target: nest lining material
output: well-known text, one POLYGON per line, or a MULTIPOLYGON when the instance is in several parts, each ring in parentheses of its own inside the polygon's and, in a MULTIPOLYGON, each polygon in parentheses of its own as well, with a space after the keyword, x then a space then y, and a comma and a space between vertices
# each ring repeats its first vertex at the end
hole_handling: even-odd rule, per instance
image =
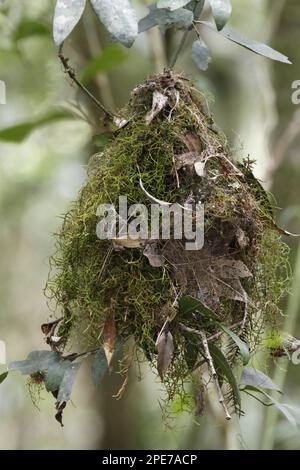
MULTIPOLYGON (((217 130, 204 97, 184 78, 171 71, 150 78, 134 89, 129 103, 123 113, 129 119, 123 127, 114 131, 103 152, 91 159, 87 181, 66 217, 57 238, 57 251, 51 261, 52 268, 47 288, 48 293, 63 310, 64 318, 58 334, 83 347, 96 347, 102 344, 107 322, 113 320, 117 334, 125 341, 131 337, 152 365, 156 364, 159 347, 172 339, 172 348, 165 364, 160 364, 158 368, 164 382, 169 400, 185 395, 188 381, 192 371, 207 367, 205 340, 209 337, 209 344, 221 347, 231 367, 239 360, 236 344, 225 342, 219 324, 229 327, 254 351, 265 328, 276 330, 280 311, 277 305, 287 287, 287 250, 278 233, 272 218, 272 207, 264 190, 252 174, 250 160, 235 164, 224 135, 217 130), (118 247, 109 240, 99 240, 96 234, 97 208, 101 203, 112 203, 118 206, 119 195, 127 195, 128 204, 142 203, 149 207, 151 202, 143 188, 160 200, 183 204, 187 201, 194 203, 203 202, 205 209, 205 241, 203 249, 196 251, 186 251, 182 240, 156 240, 155 251, 164 262, 159 263, 144 254, 145 247, 132 248, 118 247), (182 315, 178 311, 178 300, 187 295, 197 299, 215 313, 218 321, 210 321, 198 312, 182 315), (193 330, 204 332, 204 339, 194 334, 193 330)), ((229 382, 224 399, 238 411, 239 405, 229 382)))

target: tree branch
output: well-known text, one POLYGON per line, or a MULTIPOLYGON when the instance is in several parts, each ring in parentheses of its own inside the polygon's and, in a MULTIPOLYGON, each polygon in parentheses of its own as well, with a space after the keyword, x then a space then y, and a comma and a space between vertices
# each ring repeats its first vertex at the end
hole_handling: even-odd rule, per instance
POLYGON ((63 54, 63 50, 62 45, 59 50, 58 56, 64 68, 64 71, 71 79, 94 103, 97 106, 104 112, 106 116, 113 120, 114 116, 114 114, 107 109, 106 108, 84 85, 77 79, 75 71, 69 64, 69 59, 64 56, 63 54))

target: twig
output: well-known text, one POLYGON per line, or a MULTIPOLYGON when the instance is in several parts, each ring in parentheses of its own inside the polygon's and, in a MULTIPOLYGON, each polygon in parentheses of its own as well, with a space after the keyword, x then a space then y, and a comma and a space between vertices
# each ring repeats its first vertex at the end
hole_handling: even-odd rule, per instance
POLYGON ((175 65, 182 50, 184 46, 188 35, 190 31, 191 30, 186 30, 182 37, 181 41, 177 50, 170 64, 170 68, 174 68, 175 65))
POLYGON ((116 116, 108 110, 106 108, 84 85, 77 79, 75 71, 69 64, 69 59, 64 56, 62 46, 59 49, 59 51, 58 56, 64 68, 65 73, 69 76, 72 81, 91 99, 105 114, 105 115, 111 119, 112 119, 116 116))
POLYGON ((201 339, 202 337, 202 342, 205 353, 211 372, 213 381, 214 381, 215 387, 217 391, 218 397, 219 402, 223 408, 225 414, 225 418, 230 421, 231 417, 231 416, 228 411, 220 385, 218 380, 218 376, 214 366, 213 360, 209 350, 208 343, 205 333, 201 331, 200 333, 201 339))
MULTIPOLYGON (((179 323, 180 328, 185 331, 189 333, 194 334, 202 338, 202 332, 196 329, 188 327, 181 323, 179 323)), ((207 341, 211 341, 215 339, 218 339, 221 335, 225 333, 224 331, 219 331, 219 332, 207 338, 207 341)), ((232 329, 242 324, 243 322, 243 320, 229 326, 228 329, 232 329)))
MULTIPOLYGON (((187 29, 183 35, 178 48, 170 64, 170 68, 174 68, 174 67, 181 52, 184 46, 189 33, 190 31, 191 33, 191 29, 187 29)), ((194 18, 198 19, 202 11, 204 6, 204 2, 196 2, 193 11, 194 18)))

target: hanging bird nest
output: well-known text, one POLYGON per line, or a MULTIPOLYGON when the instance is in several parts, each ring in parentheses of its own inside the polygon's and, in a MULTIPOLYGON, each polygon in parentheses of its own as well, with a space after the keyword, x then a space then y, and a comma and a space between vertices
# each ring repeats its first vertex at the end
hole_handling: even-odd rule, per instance
POLYGON ((208 375, 214 381, 218 397, 228 419, 231 411, 241 412, 239 393, 232 370, 257 348, 266 329, 277 331, 280 314, 278 303, 286 290, 288 278, 287 249, 273 220, 272 206, 266 193, 252 173, 252 161, 235 162, 223 134, 216 128, 205 98, 187 79, 168 70, 164 74, 151 77, 134 89, 129 103, 121 115, 126 118, 112 134, 103 152, 91 159, 87 182, 65 218, 57 239, 57 251, 51 261, 52 268, 47 288, 48 294, 63 311, 63 319, 58 330, 64 344, 80 344, 81 349, 104 347, 108 358, 112 356, 118 342, 134 345, 136 357, 140 360, 140 351, 158 372, 165 385, 168 401, 190 394, 190 377, 196 377, 195 386, 199 412, 199 394, 208 375), (200 204, 204 207, 204 246, 199 250, 187 251, 184 239, 155 239, 139 241, 118 237, 113 240, 100 240, 95 232, 98 223, 97 208, 102 204, 113 204, 117 209, 120 195, 127 196, 128 205, 139 203, 149 208, 152 202, 177 203, 183 208, 187 202, 192 208, 200 204))

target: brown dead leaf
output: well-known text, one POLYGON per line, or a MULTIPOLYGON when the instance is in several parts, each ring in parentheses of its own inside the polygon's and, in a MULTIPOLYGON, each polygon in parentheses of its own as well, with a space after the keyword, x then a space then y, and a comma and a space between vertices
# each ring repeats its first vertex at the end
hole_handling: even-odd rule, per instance
POLYGON ((199 159, 199 155, 195 152, 187 152, 176 156, 176 169, 178 170, 185 166, 190 166, 194 165, 197 160, 199 159))
POLYGON ((48 336, 49 335, 53 335, 56 328, 60 321, 61 322, 63 318, 64 317, 62 317, 58 319, 48 323, 45 323, 41 325, 41 329, 44 335, 48 336))
POLYGON ((193 152, 199 155, 201 153, 202 149, 202 145, 198 135, 193 132, 189 132, 183 136, 182 139, 182 140, 190 152, 193 152))
POLYGON ((226 279, 226 282, 221 280, 217 280, 217 282, 214 287, 216 293, 219 298, 222 297, 238 301, 243 302, 248 305, 249 299, 248 295, 244 289, 239 279, 226 279))
POLYGON ((157 364, 157 369, 161 379, 163 382, 164 375, 171 363, 173 358, 174 350, 173 338, 171 332, 165 328, 162 332, 160 332, 156 341, 156 348, 158 353, 157 364))
POLYGON ((103 348, 107 359, 108 365, 109 366, 111 362, 115 349, 116 344, 117 332, 114 313, 111 313, 108 317, 105 324, 103 332, 103 348))
POLYGON ((129 248, 127 249, 134 248, 140 248, 146 244, 146 240, 140 239, 142 238, 134 239, 133 239, 128 236, 123 236, 125 237, 120 237, 114 238, 112 239, 114 247, 116 250, 124 248, 129 248))
POLYGON ((252 274, 246 265, 240 260, 233 260, 222 258, 216 260, 216 264, 215 265, 214 270, 218 277, 225 279, 230 278, 243 278, 252 277, 252 274))

